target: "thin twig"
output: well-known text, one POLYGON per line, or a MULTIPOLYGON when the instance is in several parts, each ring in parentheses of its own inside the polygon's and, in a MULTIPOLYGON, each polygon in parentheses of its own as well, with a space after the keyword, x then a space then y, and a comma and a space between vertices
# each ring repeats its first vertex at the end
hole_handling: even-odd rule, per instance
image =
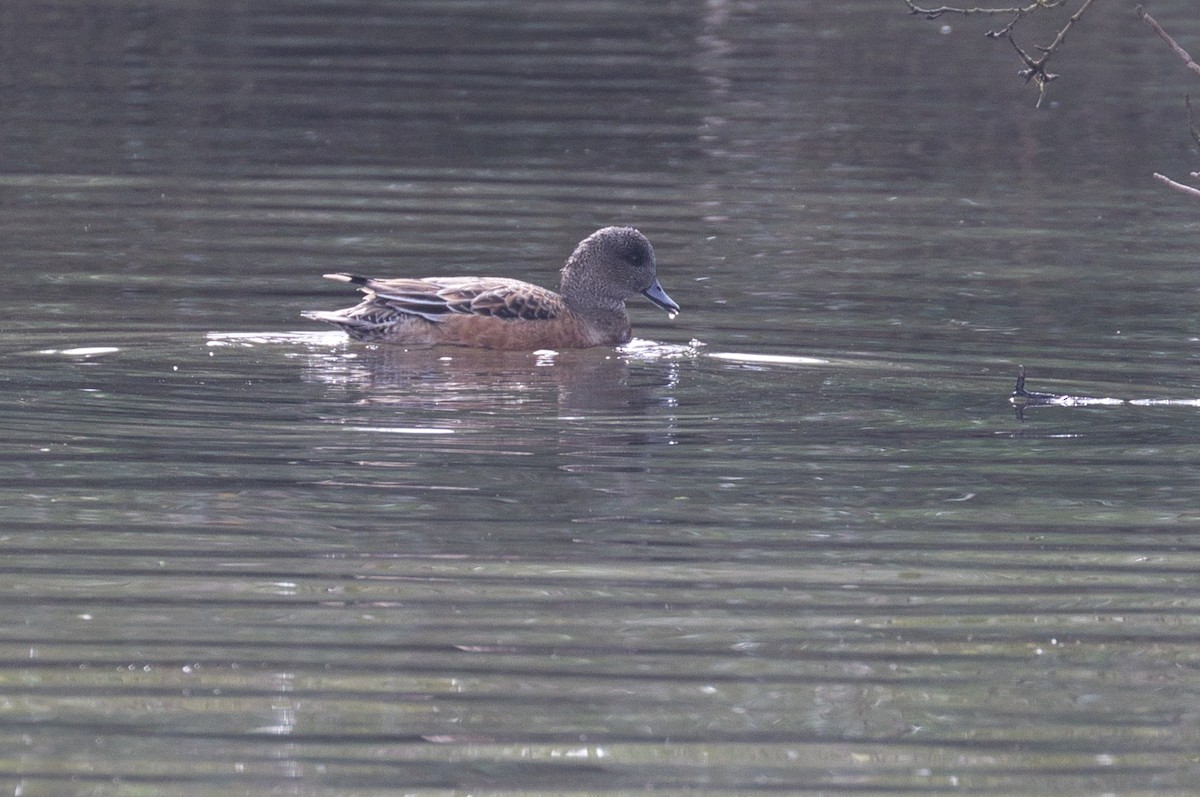
POLYGON ((912 14, 923 14, 929 19, 934 19, 948 13, 964 15, 984 14, 989 15, 1006 14, 1010 13, 1023 14, 1031 12, 1041 8, 1054 8, 1070 0, 1036 0, 1027 6, 1022 7, 1018 6, 990 8, 977 7, 967 8, 961 7, 943 6, 935 8, 922 8, 917 6, 913 0, 905 0, 912 14))
POLYGON ((1187 67, 1200 75, 1200 65, 1195 62, 1185 49, 1180 46, 1161 26, 1157 21, 1146 12, 1142 6, 1137 5, 1135 11, 1141 19, 1147 23, 1156 34, 1168 44, 1171 48, 1184 62, 1187 67))
POLYGON ((1200 131, 1197 127, 1190 98, 1190 95, 1185 94, 1185 106, 1187 111, 1189 131, 1195 143, 1200 147, 1200 131))
POLYGON ((1159 173, 1154 173, 1153 177, 1171 188, 1194 198, 1200 199, 1200 189, 1195 188, 1175 181, 1159 173))
POLYGON ((1008 38, 1015 25, 1023 18, 1024 13, 1018 10, 1014 15, 1011 21, 1001 29, 991 30, 985 33, 985 37, 993 39, 1000 38, 1008 38))
POLYGON ((1040 48, 1044 51, 1043 62, 1065 41, 1067 33, 1074 24, 1077 23, 1095 1, 1096 0, 1085 0, 1079 10, 1068 19, 1065 25, 1059 32, 1054 41, 1048 47, 1040 48))
POLYGON ((1046 84, 1055 79, 1057 75, 1047 72, 1045 66, 1052 56, 1065 41, 1068 32, 1077 23, 1096 0, 1086 0, 1081 6, 1067 21, 1050 45, 1038 47, 1043 52, 1039 58, 1034 59, 1018 46, 1012 36, 1006 32, 1002 33, 1011 43, 1028 68, 1018 73, 1028 82, 1033 81, 1039 88, 1039 98, 1036 107, 1040 107, 1045 95, 1046 84))
POLYGON ((917 6, 915 0, 904 0, 911 13, 924 15, 931 20, 948 13, 967 15, 974 14, 1012 14, 1012 19, 1003 27, 986 33, 989 38, 1004 38, 1009 41, 1026 67, 1018 73, 1027 82, 1032 82, 1039 88, 1038 108, 1045 98, 1046 85, 1057 77, 1046 70, 1047 62, 1065 41, 1067 34, 1089 9, 1096 0, 1085 0, 1076 12, 1070 16, 1049 45, 1038 47, 1042 54, 1035 59, 1019 46, 1012 34, 1017 23, 1027 15, 1039 10, 1056 8, 1065 4, 1071 0, 1034 0, 1029 5, 1002 7, 956 7, 952 6, 926 7, 917 6))

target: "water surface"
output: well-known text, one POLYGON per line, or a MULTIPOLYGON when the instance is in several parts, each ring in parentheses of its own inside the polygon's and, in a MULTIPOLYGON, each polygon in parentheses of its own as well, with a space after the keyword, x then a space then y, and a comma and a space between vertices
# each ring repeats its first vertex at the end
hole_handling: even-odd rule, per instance
MULTIPOLYGON (((1046 104, 1014 78, 1012 53, 960 19, 949 34, 889 3, 713 2, 100 3, 30 0, 3 7, 0 257, 10 297, 0 329, 0 547, 0 790, 14 795, 760 792, 831 794, 1191 794, 1198 776, 1200 536, 1194 246, 1198 208, 1150 179, 1195 168, 1181 106, 1187 70, 1130 14, 1094 11, 1063 54, 1046 104), (522 353, 361 346, 298 316, 353 300, 322 273, 506 275, 547 284, 579 238, 609 223, 635 223, 654 241, 663 285, 684 311, 673 321, 644 301, 630 304, 637 339, 625 349, 522 353), (1007 401, 1022 363, 1033 391, 1147 402, 1013 408, 1007 401)), ((1184 3, 1162 3, 1154 11, 1181 34, 1184 3)))

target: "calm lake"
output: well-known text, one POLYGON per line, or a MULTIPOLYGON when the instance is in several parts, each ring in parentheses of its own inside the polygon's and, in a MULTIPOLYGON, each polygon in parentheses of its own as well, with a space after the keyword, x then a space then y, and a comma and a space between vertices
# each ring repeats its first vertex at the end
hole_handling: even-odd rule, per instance
MULTIPOLYGON (((11 0, 0 7, 0 265, 6 285, 0 358, 0 796, 772 793, 835 795, 1195 795, 1200 776, 1200 282, 1196 259, 1200 204, 1152 179, 1200 168, 1183 101, 1200 83, 1125 3, 1095 4, 1067 39, 1041 107, 1011 44, 982 35, 1010 18, 911 16, 902 0, 702 0, 263 0, 11 0), (683 310, 674 320, 641 298, 629 302, 636 340, 622 349, 519 353, 359 344, 299 313, 352 305, 355 292, 321 274, 513 276, 548 286, 578 240, 606 224, 634 224, 654 242, 661 284, 683 310), (1009 399, 1021 364, 1030 390, 1110 400, 1014 408, 1009 399)), ((1191 52, 1200 51, 1191 1, 1159 0, 1150 10, 1191 52)), ((1062 23, 1018 25, 1017 42, 1033 53, 1062 23)))

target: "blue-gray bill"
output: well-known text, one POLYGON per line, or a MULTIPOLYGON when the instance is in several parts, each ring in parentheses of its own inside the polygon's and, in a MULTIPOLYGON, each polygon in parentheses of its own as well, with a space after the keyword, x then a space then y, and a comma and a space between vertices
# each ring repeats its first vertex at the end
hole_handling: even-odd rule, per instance
POLYGON ((676 314, 680 311, 679 305, 669 297, 656 278, 655 280, 647 289, 642 292, 644 296, 657 306, 667 311, 670 317, 674 318, 676 314))

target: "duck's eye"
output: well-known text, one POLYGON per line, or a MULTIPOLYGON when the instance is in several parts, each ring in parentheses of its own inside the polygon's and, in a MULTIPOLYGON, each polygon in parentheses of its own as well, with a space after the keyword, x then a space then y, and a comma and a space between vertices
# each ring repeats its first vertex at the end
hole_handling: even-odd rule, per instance
POLYGON ((647 255, 644 249, 640 248, 633 248, 626 251, 624 255, 624 259, 633 266, 639 268, 645 265, 647 261, 647 255))

